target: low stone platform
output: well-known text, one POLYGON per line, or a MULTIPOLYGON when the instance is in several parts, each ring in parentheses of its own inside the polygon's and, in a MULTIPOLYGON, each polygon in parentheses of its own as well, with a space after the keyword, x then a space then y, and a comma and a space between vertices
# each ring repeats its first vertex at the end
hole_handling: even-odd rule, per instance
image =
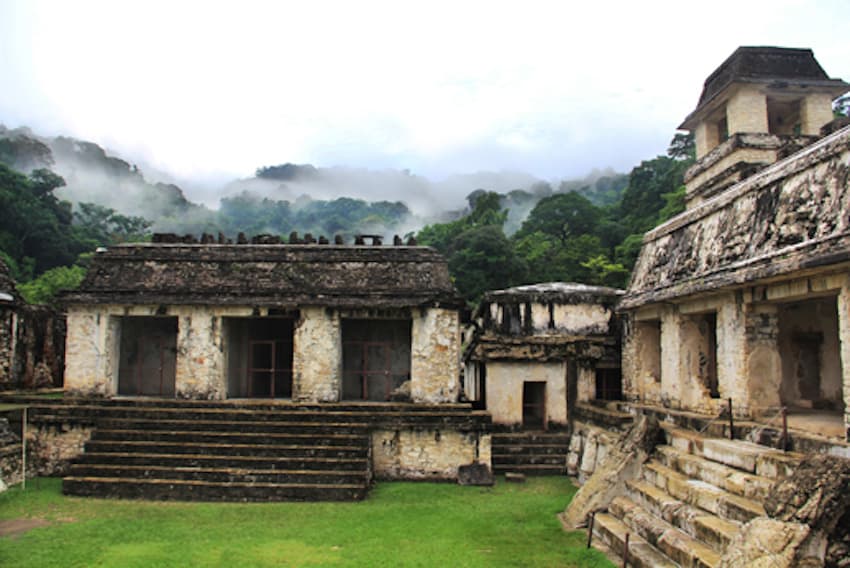
POLYGON ((62 488, 69 495, 170 500, 236 501, 353 500, 365 498, 373 478, 372 443, 375 432, 436 432, 457 433, 476 441, 490 432, 489 414, 472 410, 469 405, 372 404, 368 403, 310 404, 269 401, 183 401, 171 399, 115 399, 30 400, 29 419, 35 429, 51 429, 55 432, 78 428, 90 433, 81 454, 71 460, 62 488))

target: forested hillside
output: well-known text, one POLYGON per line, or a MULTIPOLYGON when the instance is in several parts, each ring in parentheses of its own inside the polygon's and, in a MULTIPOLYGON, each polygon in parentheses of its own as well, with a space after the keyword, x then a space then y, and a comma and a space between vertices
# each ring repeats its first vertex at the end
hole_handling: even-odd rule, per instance
POLYGON ((639 251, 643 233, 684 209, 683 174, 693 161, 693 139, 688 136, 676 134, 666 155, 645 161, 633 169, 626 179, 626 186, 617 200, 593 203, 586 192, 572 191, 553 193, 538 199, 515 233, 509 225, 510 205, 523 200, 515 191, 506 195, 478 190, 468 196, 469 212, 453 222, 427 225, 418 234, 419 243, 433 246, 446 256, 457 286, 463 296, 474 302, 485 291, 538 282, 571 281, 624 288, 639 251))
POLYGON ((64 137, 41 138, 27 129, 8 130, 0 125, 0 255, 7 263, 29 301, 47 302, 58 289, 77 286, 84 274, 88 256, 99 246, 150 239, 152 231, 200 234, 221 232, 233 239, 239 233, 288 235, 293 231, 331 236, 340 233, 350 242, 355 234, 416 234, 420 243, 433 246, 445 254, 459 290, 472 302, 485 290, 532 282, 562 280, 623 286, 636 257, 643 232, 682 209, 682 174, 691 161, 692 143, 688 137, 675 137, 668 154, 643 162, 628 175, 596 170, 584 179, 548 183, 529 176, 485 173, 449 178, 441 187, 408 172, 359 170, 288 164, 260 167, 254 177, 226 184, 217 210, 191 202, 175 184, 149 182, 135 165, 107 153, 96 144, 64 137), (333 193, 348 185, 362 194, 386 195, 386 190, 369 193, 370 186, 397 186, 406 200, 368 200, 352 197, 314 198, 333 193), (465 209, 446 209, 434 195, 467 186, 465 209), (415 212, 407 202, 418 204, 415 212))

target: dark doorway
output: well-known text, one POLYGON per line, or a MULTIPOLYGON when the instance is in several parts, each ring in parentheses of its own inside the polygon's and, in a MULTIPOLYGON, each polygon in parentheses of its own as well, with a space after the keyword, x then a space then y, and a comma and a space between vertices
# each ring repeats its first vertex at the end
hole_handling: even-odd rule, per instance
POLYGON ((544 430, 546 427, 546 403, 545 396, 546 382, 523 382, 523 429, 544 430))
POLYGON ((390 401, 391 394, 410 378, 411 340, 411 320, 353 320, 342 321, 343 355, 343 389, 342 398, 348 400, 390 401))
POLYGON ((821 370, 820 366, 821 354, 821 346, 823 342, 823 336, 819 333, 797 333, 792 336, 792 346, 795 352, 793 353, 796 365, 794 370, 795 378, 797 379, 800 398, 804 400, 819 401, 821 397, 821 370))
POLYGON ((291 398, 292 394, 293 331, 293 320, 289 318, 269 317, 265 318, 227 318, 224 323, 228 346, 228 396, 236 398, 240 397, 259 398, 291 398))
POLYGON ((596 378, 596 400, 618 401, 623 399, 622 390, 622 377, 620 368, 597 368, 595 372, 596 378))
POLYGON ((118 394, 130 396, 154 396, 173 397, 175 393, 177 333, 178 322, 176 317, 128 317, 121 319, 121 332, 118 387, 118 394))

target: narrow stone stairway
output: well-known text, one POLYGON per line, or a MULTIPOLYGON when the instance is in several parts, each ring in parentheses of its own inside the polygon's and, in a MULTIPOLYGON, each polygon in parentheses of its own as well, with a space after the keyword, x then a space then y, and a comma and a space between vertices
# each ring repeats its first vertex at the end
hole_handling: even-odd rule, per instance
POLYGON ((625 492, 612 501, 606 513, 596 513, 593 527, 594 539, 600 540, 615 554, 623 557, 626 534, 629 538, 628 555, 630 567, 716 567, 727 547, 746 521, 765 514, 763 503, 775 480, 792 472, 802 457, 798 454, 786 453, 747 442, 703 437, 695 432, 663 424, 668 444, 657 446, 650 460, 642 466, 639 478, 626 482, 625 492))
POLYGON ((552 475, 564 475, 566 471, 566 460, 569 449, 569 436, 563 433, 535 432, 526 433, 492 434, 492 466, 494 474, 515 473, 521 473, 529 476, 552 475))
POLYGON ((273 406, 233 407, 212 405, 201 407, 190 405, 110 404, 95 406, 96 426, 83 454, 73 463, 63 482, 63 492, 69 495, 170 500, 235 501, 273 501, 358 500, 366 496, 371 480, 369 425, 354 412, 317 410, 294 406, 283 409, 273 406))

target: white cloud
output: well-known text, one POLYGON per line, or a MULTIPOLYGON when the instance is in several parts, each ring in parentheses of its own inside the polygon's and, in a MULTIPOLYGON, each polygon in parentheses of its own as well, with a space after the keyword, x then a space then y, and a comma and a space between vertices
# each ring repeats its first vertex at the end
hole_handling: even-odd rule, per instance
POLYGON ((4 2, 0 6, 0 74, 7 79, 0 94, 0 120, 13 127, 25 123, 52 134, 64 133, 101 142, 184 176, 224 172, 247 176, 259 165, 294 161, 327 166, 398 167, 433 177, 484 169, 521 169, 543 177, 577 175, 608 165, 624 170, 664 150, 677 124, 693 108, 705 77, 739 45, 765 44, 811 47, 829 74, 850 80, 850 47, 840 22, 850 21, 850 5, 845 2, 599 2, 579 7, 565 2, 200 2, 4 2))

